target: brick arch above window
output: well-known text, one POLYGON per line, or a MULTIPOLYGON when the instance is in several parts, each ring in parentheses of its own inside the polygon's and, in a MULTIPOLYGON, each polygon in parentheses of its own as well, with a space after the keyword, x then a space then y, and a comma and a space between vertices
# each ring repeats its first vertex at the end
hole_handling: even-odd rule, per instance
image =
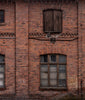
POLYGON ((53 50, 50 51, 49 49, 49 51, 45 49, 44 48, 43 52, 40 52, 40 55, 49 55, 53 54, 58 55, 65 55, 67 57, 68 56, 66 51, 64 51, 62 52, 61 48, 58 48, 56 51, 56 49, 52 51, 53 50))

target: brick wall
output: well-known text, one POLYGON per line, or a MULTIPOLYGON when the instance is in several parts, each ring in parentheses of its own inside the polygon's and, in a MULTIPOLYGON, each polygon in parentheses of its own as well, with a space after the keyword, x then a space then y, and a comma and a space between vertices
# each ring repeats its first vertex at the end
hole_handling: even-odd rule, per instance
MULTIPOLYGON (((75 89, 75 91, 78 87, 77 70, 78 61, 77 56, 78 58, 77 49, 77 40, 71 41, 57 41, 55 42, 57 43, 53 44, 49 41, 41 41, 30 39, 29 42, 29 89, 30 93, 34 94, 38 93, 44 95, 52 95, 56 93, 55 91, 50 92, 46 90, 47 91, 44 91, 40 90, 40 55, 45 54, 50 54, 54 53, 59 54, 63 54, 67 55, 67 86, 69 91, 75 89)), ((59 9, 59 6, 57 4, 53 3, 52 4, 50 3, 33 3, 29 5, 29 33, 34 33, 38 32, 43 33, 43 10, 46 9, 59 9)), ((66 3, 62 4, 61 8, 63 11, 63 19, 63 33, 77 33, 77 5, 75 4, 68 4, 68 6, 66 3)))
MULTIPOLYGON (((52 91, 48 90, 44 91, 40 90, 40 55, 43 54, 55 53, 68 55, 67 56, 67 87, 69 91, 76 90, 78 89, 78 66, 81 67, 83 61, 83 73, 84 71, 84 54, 82 52, 84 53, 84 17, 84 8, 83 8, 85 3, 84 1, 80 2, 78 10, 79 12, 79 37, 78 41, 75 39, 71 41, 68 38, 68 41, 56 41, 55 44, 53 44, 49 41, 41 41, 33 39, 28 39, 29 32, 30 33, 43 33, 43 10, 46 9, 60 9, 60 7, 57 3, 53 2, 46 3, 38 3, 40 2, 33 3, 33 2, 28 4, 20 1, 19 1, 15 3, 17 4, 16 5, 8 3, 9 4, 6 3, 0 4, 0 9, 5 9, 5 23, 2 25, 0 25, 0 32, 3 33, 14 33, 15 35, 14 37, 10 37, 8 34, 8 40, 6 36, 1 39, 0 40, 0 53, 3 54, 1 53, 5 54, 6 58, 5 59, 6 66, 5 73, 6 73, 5 78, 6 89, 4 91, 0 91, 0 94, 15 94, 15 92, 17 96, 28 96, 28 94, 40 94, 43 96, 47 96, 51 95, 51 96, 55 95, 61 92, 56 91, 52 91), (82 45, 83 51, 81 51, 81 39, 82 41, 82 45), (81 9, 83 9, 82 13, 82 17, 81 14, 81 9), (80 26, 82 22, 82 29, 80 26), (82 35, 83 38, 81 38, 81 33, 82 35), (83 58, 82 59, 82 54, 83 56, 83 58), (78 54, 79 51, 79 56, 78 54)), ((70 33, 72 34, 77 33, 77 4, 70 2, 72 3, 65 4, 67 3, 62 3, 61 8, 63 11, 63 22, 62 24, 63 28, 63 32, 61 33, 70 33)))

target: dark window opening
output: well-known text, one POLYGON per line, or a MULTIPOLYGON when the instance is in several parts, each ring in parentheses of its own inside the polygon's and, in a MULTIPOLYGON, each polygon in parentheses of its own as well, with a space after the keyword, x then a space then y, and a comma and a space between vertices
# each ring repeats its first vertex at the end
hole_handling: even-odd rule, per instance
POLYGON ((0 10, 0 23, 4 23, 4 10, 0 10))

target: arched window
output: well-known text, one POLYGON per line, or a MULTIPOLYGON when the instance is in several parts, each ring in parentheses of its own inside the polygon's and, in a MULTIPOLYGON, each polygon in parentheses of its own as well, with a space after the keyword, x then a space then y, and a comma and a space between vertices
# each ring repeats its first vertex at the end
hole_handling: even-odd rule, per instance
POLYGON ((40 58, 40 86, 43 87, 58 87, 56 88, 63 87, 61 88, 66 87, 66 64, 67 60, 66 62, 66 56, 65 55, 55 54, 51 54, 49 55, 41 55, 40 58))
POLYGON ((47 9, 49 10, 44 10, 43 12, 43 16, 44 28, 44 32, 47 33, 47 32, 54 33, 61 33, 62 31, 62 11, 61 10, 51 9, 47 9))
POLYGON ((4 55, 0 55, 0 88, 4 88, 4 74, 5 62, 5 56, 4 55))

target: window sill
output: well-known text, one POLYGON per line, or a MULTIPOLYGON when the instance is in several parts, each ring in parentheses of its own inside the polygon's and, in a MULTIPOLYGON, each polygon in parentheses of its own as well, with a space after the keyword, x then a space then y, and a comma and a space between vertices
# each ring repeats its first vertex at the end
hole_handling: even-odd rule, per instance
POLYGON ((0 88, 0 91, 6 90, 6 88, 0 88))
POLYGON ((5 26, 7 24, 5 23, 0 23, 0 26, 5 26))
POLYGON ((40 87, 40 90, 52 90, 63 91, 67 91, 67 87, 40 87))

